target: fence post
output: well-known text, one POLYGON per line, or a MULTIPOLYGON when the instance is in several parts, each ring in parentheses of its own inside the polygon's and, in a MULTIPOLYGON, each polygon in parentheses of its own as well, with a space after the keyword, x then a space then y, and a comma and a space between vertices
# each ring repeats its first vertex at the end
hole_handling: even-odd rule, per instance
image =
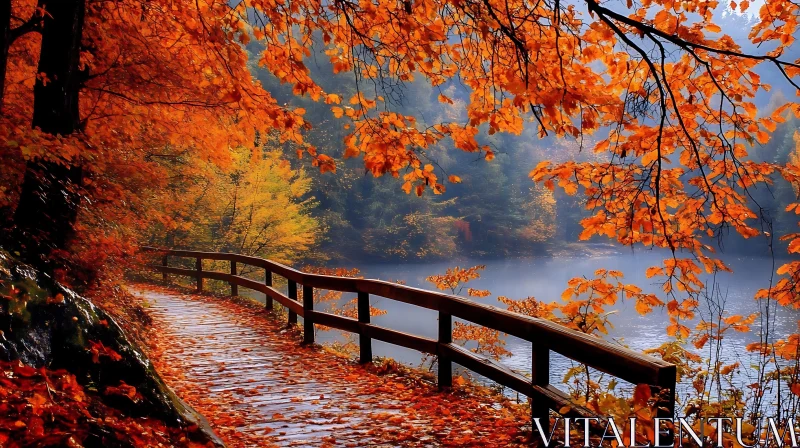
MULTIPOLYGON (((269 269, 265 269, 265 286, 273 286, 272 275, 271 271, 269 269)), ((273 310, 273 298, 269 294, 265 294, 265 305, 267 310, 273 310)))
MULTIPOLYGON (((162 266, 164 267, 168 267, 168 255, 165 254, 162 258, 162 266)), ((168 275, 166 271, 165 271, 163 272, 162 273, 162 280, 165 282, 169 281, 168 280, 168 275)))
MULTIPOLYGON (((438 384, 439 388, 452 387, 452 361, 441 352, 438 355, 438 384)), ((439 310, 438 339, 439 344, 450 344, 452 341, 452 316, 439 310)))
MULTIPOLYGON (((675 416, 675 395, 677 367, 675 365, 660 368, 658 376, 658 396, 656 416, 659 418, 664 418, 673 419, 675 416)), ((664 444, 672 444, 674 441, 675 429, 671 428, 665 440, 664 444)), ((654 429, 658 432, 658 427, 654 429)))
MULTIPOLYGON (((297 301, 297 284, 294 280, 287 279, 288 283, 288 293, 289 299, 294 300, 292 301, 297 301)), ((289 309, 288 316, 288 325, 297 324, 297 314, 293 311, 289 309)))
MULTIPOLYGON (((236 284, 232 281, 229 282, 229 283, 231 291, 231 296, 238 296, 238 285, 236 284)), ((237 265, 236 261, 230 261, 230 274, 236 276, 237 274, 237 265)))
POLYGON ((315 342, 314 325, 311 315, 313 311, 313 287, 307 285, 303 285, 303 307, 304 311, 303 334, 303 340, 304 344, 312 344, 315 342))
MULTIPOLYGON (((362 364, 372 362, 373 357, 372 352, 371 337, 365 334, 363 325, 359 332, 359 347, 360 355, 359 359, 362 364)), ((358 318, 359 323, 370 324, 370 313, 369 294, 365 292, 358 292, 357 306, 358 318)))
POLYGON ((196 259, 196 271, 197 276, 196 278, 197 290, 198 294, 203 292, 203 288, 202 265, 202 260, 199 256, 196 259))
MULTIPOLYGON (((545 387, 549 385, 550 349, 545 346, 538 345, 533 342, 532 353, 532 375, 531 382, 533 386, 538 386, 545 387)), ((538 418, 545 435, 549 434, 549 428, 550 424, 549 417, 549 409, 546 402, 532 398, 531 401, 531 412, 533 431, 536 431, 536 426, 533 419, 538 418)))

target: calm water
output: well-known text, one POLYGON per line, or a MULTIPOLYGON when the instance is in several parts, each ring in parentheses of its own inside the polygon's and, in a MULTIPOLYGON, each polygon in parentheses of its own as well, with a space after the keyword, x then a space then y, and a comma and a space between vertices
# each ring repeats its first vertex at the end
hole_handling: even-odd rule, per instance
MULTIPOLYGON (((559 301, 569 279, 578 276, 592 277, 595 270, 601 268, 620 270, 625 274, 623 282, 636 284, 648 292, 659 292, 661 287, 645 277, 644 272, 647 267, 659 264, 669 253, 646 251, 639 251, 604 256, 514 259, 504 260, 461 260, 449 262, 380 264, 357 265, 364 277, 386 280, 403 280, 410 286, 432 289, 432 285, 425 281, 426 276, 442 273, 449 267, 456 266, 466 267, 481 264, 487 265, 480 279, 468 283, 471 287, 491 290, 491 297, 473 299, 484 303, 504 307, 495 298, 501 295, 517 299, 533 296, 542 301, 559 301)), ((752 297, 757 290, 768 286, 773 267, 771 259, 728 256, 724 260, 735 270, 733 274, 718 274, 717 279, 728 313, 745 315, 758 311, 758 304, 752 297)), ((609 318, 614 326, 606 338, 638 350, 653 348, 669 340, 665 332, 668 320, 665 310, 657 309, 645 317, 637 314, 632 303, 621 301, 616 306, 617 312, 609 318)), ((382 298, 373 298, 372 305, 389 311, 386 315, 372 318, 374 323, 398 330, 430 337, 436 337, 437 317, 436 312, 382 298)), ((758 335, 754 334, 730 333, 724 346, 722 356, 726 363, 738 360, 745 366, 751 364, 744 347, 747 343, 757 341, 758 335)), ((531 343, 508 336, 506 348, 513 354, 502 362, 519 372, 529 372, 531 361, 531 343)), ((418 352, 378 341, 372 341, 375 356, 387 356, 408 364, 419 365, 422 357, 418 352)), ((776 334, 783 335, 795 331, 800 314, 787 310, 780 310, 775 323, 776 334)), ((551 384, 559 384, 572 362, 553 353, 551 373, 551 384)), ((342 338, 341 332, 331 331, 318 334, 319 341, 330 341, 342 338)), ((746 371, 740 375, 746 376, 750 372, 746 371)))

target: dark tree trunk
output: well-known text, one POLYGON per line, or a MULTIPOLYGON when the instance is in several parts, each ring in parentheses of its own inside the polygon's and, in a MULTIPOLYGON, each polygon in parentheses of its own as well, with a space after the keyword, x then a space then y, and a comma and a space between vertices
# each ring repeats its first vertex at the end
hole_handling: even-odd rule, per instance
POLYGON ((0 116, 3 112, 4 96, 5 80, 6 76, 9 50, 12 41, 11 24, 11 0, 0 0, 0 116))
MULTIPOLYGON (((34 104, 32 125, 49 134, 66 136, 75 133, 80 127, 79 106, 79 90, 84 75, 79 68, 79 62, 85 11, 85 0, 40 0, 39 5, 44 7, 46 13, 41 27, 42 39, 38 71, 46 75, 46 81, 38 79, 34 87, 34 104)), ((49 259, 53 251, 66 248, 75 224, 80 197, 77 191, 83 178, 80 166, 65 166, 51 161, 34 160, 28 162, 18 205, 14 215, 11 247, 19 251, 24 260, 46 271, 52 269, 49 259)))

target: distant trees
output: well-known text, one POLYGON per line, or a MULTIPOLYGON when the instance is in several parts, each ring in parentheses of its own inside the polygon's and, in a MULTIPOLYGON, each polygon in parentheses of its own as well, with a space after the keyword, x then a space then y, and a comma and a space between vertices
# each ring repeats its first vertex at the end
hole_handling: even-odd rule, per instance
MULTIPOLYGON (((494 256, 543 254, 550 244, 562 240, 556 225, 558 210, 555 193, 545 188, 530 183, 524 163, 531 155, 508 142, 508 146, 499 147, 497 156, 491 165, 469 163, 467 154, 462 158, 448 155, 445 148, 437 148, 429 153, 430 160, 447 171, 458 170, 462 183, 452 185, 443 195, 397 195, 403 181, 390 178, 374 179, 365 175, 363 168, 354 163, 340 164, 334 177, 311 171, 312 193, 321 204, 312 212, 325 222, 328 231, 327 242, 322 243, 324 252, 337 259, 440 259, 458 256, 494 256)), ((323 126, 309 132, 309 138, 327 128, 323 126)), ((566 197, 561 200, 577 205, 573 199, 566 197)), ((303 166, 301 159, 294 165, 303 166)))
POLYGON ((176 176, 174 181, 167 189, 167 194, 159 195, 152 207, 162 215, 160 224, 151 229, 154 244, 203 250, 231 252, 268 258, 283 263, 295 262, 314 246, 321 233, 320 222, 309 214, 316 203, 308 194, 311 182, 303 170, 293 170, 281 154, 267 143, 262 151, 254 152, 244 147, 232 151, 232 166, 222 169, 209 162, 201 166, 203 172, 187 177, 176 176))
MULTIPOLYGON (((320 203, 312 213, 324 222, 329 232, 322 242, 322 251, 335 259, 433 259, 460 256, 494 256, 542 254, 555 239, 563 240, 565 234, 555 225, 559 207, 580 207, 575 198, 561 197, 564 204, 556 205, 556 193, 530 182, 528 175, 531 164, 548 156, 547 142, 537 143, 535 134, 527 132, 522 140, 500 135, 489 136, 482 131, 476 138, 495 148, 496 158, 489 164, 469 153, 454 152, 444 143, 431 146, 425 155, 432 166, 447 173, 458 173, 460 179, 440 195, 398 194, 405 181, 387 176, 376 179, 367 173, 360 161, 351 159, 338 163, 336 175, 318 173, 308 158, 295 159, 296 144, 286 144, 283 150, 294 166, 307 168, 312 181, 312 194, 320 203)), ((307 109, 306 118, 317 120, 315 126, 305 134, 305 139, 337 159, 343 158, 345 150, 338 143, 348 134, 339 121, 326 116, 309 98, 292 96, 291 86, 281 85, 264 69, 255 72, 271 93, 294 106, 307 109)), ((409 113, 421 112, 431 122, 465 115, 464 88, 449 87, 446 93, 456 99, 453 106, 438 102, 438 91, 421 80, 394 89, 403 99, 396 107, 409 113)), ((333 74, 332 66, 323 59, 310 67, 312 75, 327 90, 348 91, 355 81, 350 73, 333 74)), ((258 45, 252 41, 247 48, 252 49, 258 45)), ((578 229, 577 218, 570 225, 578 229)), ((577 239, 577 230, 571 237, 577 239)))

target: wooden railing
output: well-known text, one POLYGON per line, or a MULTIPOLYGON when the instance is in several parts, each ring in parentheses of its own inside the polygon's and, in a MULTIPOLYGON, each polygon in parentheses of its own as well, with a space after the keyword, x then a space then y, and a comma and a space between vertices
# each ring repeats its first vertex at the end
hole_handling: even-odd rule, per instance
POLYGON ((551 351, 633 384, 647 384, 659 391, 658 417, 673 418, 675 402, 676 367, 669 363, 595 338, 549 321, 519 314, 456 296, 378 280, 340 277, 306 273, 266 259, 238 254, 160 249, 146 246, 146 251, 159 252, 162 256, 161 265, 149 265, 154 270, 161 273, 166 282, 169 274, 195 277, 198 291, 203 291, 203 279, 213 279, 230 283, 231 295, 238 295, 238 286, 266 294, 266 308, 272 309, 274 300, 287 308, 289 323, 297 323, 297 316, 303 317, 304 343, 314 343, 314 325, 318 324, 358 334, 360 345, 360 362, 365 363, 373 361, 371 340, 376 339, 438 356, 438 385, 449 388, 452 384, 452 362, 456 363, 532 399, 532 416, 546 426, 550 409, 557 411, 564 410, 566 417, 596 417, 592 411, 572 403, 569 396, 549 383, 551 351), (452 342, 452 322, 455 317, 532 342, 532 374, 529 378, 452 342), (370 324, 370 294, 438 311, 438 339, 432 339, 370 324), (350 318, 314 310, 313 288, 357 293, 358 319, 350 318), (238 263, 265 269, 264 283, 237 275, 238 263), (202 260, 222 260, 230 262, 230 273, 203 270, 202 260), (195 258, 195 270, 168 266, 169 257, 195 258), (288 283, 288 297, 273 287, 272 274, 286 278, 288 283), (298 285, 303 285, 302 303, 298 301, 298 285))

